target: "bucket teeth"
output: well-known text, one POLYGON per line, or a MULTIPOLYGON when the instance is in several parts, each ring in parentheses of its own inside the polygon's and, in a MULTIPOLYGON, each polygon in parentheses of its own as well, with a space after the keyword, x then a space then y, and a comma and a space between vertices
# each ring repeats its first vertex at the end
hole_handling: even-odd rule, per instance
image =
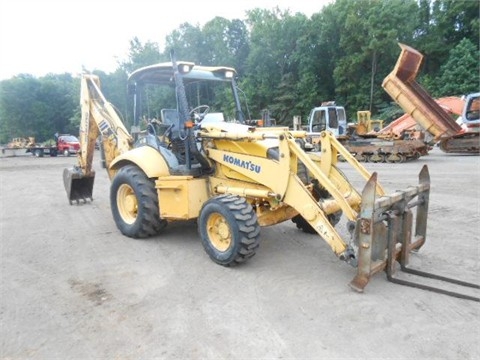
POLYGON ((63 177, 65 189, 67 193, 67 197, 71 206, 75 201, 78 205, 82 200, 85 204, 89 198, 92 202, 93 200, 92 194, 95 174, 93 173, 90 175, 84 175, 79 167, 75 167, 68 169, 64 169, 63 177))

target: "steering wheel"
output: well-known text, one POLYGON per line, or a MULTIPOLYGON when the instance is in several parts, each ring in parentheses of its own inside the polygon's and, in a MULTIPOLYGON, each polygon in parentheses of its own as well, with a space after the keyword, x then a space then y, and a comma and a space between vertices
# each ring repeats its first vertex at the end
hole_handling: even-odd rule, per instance
POLYGON ((189 113, 192 117, 193 116, 196 121, 201 122, 208 113, 210 109, 211 108, 207 105, 201 105, 192 109, 189 113))

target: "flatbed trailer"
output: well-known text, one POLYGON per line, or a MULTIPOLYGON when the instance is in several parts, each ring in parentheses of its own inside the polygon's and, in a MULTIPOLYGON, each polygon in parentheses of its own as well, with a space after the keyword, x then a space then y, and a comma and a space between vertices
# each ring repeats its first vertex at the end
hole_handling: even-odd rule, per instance
POLYGON ((58 150, 56 146, 34 146, 32 147, 21 147, 11 148, 7 147, 1 148, 0 157, 10 157, 29 156, 33 155, 37 157, 43 157, 46 155, 53 157, 56 157, 58 153, 58 150))
POLYGON ((26 149, 26 152, 31 154, 37 157, 45 157, 43 156, 48 155, 51 157, 56 157, 58 154, 58 147, 56 146, 33 146, 26 149))

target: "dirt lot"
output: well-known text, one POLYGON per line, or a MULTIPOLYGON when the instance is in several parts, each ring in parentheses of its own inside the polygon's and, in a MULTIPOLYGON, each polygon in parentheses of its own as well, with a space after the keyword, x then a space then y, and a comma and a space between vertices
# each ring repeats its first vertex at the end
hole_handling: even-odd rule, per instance
MULTIPOLYGON (((380 273, 370 282, 363 294, 353 292, 347 285, 354 275, 354 269, 337 259, 327 245, 319 237, 302 233, 290 222, 262 229, 261 244, 256 256, 244 265, 230 269, 214 264, 203 250, 194 222, 170 225, 163 234, 149 240, 133 240, 120 235, 109 211, 109 181, 105 171, 98 166, 93 203, 69 206, 62 183, 62 169, 75 163, 75 158, 48 158, 18 157, 0 159, 0 229, 1 237, 0 358, 5 359, 267 359, 374 359, 480 359, 479 303, 392 284, 380 273)), ((366 164, 369 170, 378 171, 380 181, 389 192, 417 183, 417 174, 423 164, 428 164, 432 180, 430 212, 426 245, 412 258, 413 262, 425 270, 478 283, 480 231, 480 158, 475 156, 452 156, 434 149, 430 155, 412 163, 396 165, 384 164, 366 164)))

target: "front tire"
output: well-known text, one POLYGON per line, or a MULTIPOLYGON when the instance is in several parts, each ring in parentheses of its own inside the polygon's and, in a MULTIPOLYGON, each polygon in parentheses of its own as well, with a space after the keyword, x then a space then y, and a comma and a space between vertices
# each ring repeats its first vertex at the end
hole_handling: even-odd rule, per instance
POLYGON ((204 204, 201 210, 198 222, 200 236, 205 250, 212 260, 218 264, 225 266, 231 266, 245 261, 253 256, 259 245, 259 239, 260 227, 257 220, 257 217, 251 205, 242 197, 231 195, 222 195, 210 199, 204 204))
POLYGON ((113 217, 116 224, 121 233, 129 237, 136 238, 145 238, 156 234, 166 226, 166 221, 159 218, 159 211, 158 198, 154 183, 137 166, 131 165, 127 165, 118 172, 113 179, 111 187, 110 200, 113 217))

